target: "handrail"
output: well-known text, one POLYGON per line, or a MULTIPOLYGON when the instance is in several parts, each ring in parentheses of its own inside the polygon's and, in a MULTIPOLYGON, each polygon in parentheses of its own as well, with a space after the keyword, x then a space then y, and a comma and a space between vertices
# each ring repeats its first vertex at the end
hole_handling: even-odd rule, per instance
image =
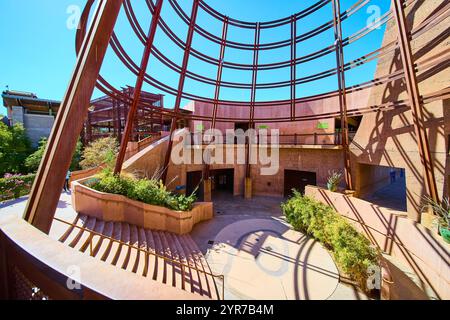
MULTIPOLYGON (((334 145, 336 146, 341 144, 341 132, 336 132, 332 133, 306 133, 284 134, 274 135, 278 138, 276 144, 271 142, 272 135, 268 135, 261 140, 256 133, 252 140, 254 145, 296 145, 294 146, 303 145, 334 145), (320 137, 329 137, 329 143, 323 139, 320 141, 320 137), (307 138, 312 138, 312 143, 308 142, 307 138)), ((215 144, 214 135, 209 135, 199 132, 199 133, 190 133, 190 140, 186 141, 187 145, 191 145, 193 146, 215 144)), ((225 136, 221 144, 236 144, 236 140, 239 145, 239 138, 235 137, 234 138, 232 143, 228 141, 225 136)), ((356 132, 353 131, 348 133, 351 140, 354 137, 356 132)), ((245 136, 245 141, 247 141, 247 136, 245 136)))
POLYGON ((151 135, 143 139, 138 141, 138 150, 140 151, 146 147, 147 146, 160 139, 162 135, 161 134, 160 132, 156 133, 151 133, 151 135))
MULTIPOLYGON (((211 276, 213 279, 217 278, 222 281, 222 295, 218 300, 224 300, 225 290, 225 275, 217 275, 207 271, 196 268, 198 267, 191 266, 165 256, 160 255, 143 249, 134 245, 113 238, 102 234, 93 230, 91 230, 83 226, 79 226, 56 217, 54 217, 54 220, 65 224, 83 231, 86 231, 90 233, 88 241, 89 239, 90 256, 94 257, 92 243, 93 237, 96 235, 104 239, 106 239, 124 246, 135 249, 139 252, 142 252, 146 255, 152 256, 163 259, 165 262, 169 262, 173 264, 177 264, 181 269, 182 283, 182 289, 185 290, 185 268, 192 269, 202 274, 211 276)), ((217 287, 214 280, 214 284, 217 293, 217 287)))

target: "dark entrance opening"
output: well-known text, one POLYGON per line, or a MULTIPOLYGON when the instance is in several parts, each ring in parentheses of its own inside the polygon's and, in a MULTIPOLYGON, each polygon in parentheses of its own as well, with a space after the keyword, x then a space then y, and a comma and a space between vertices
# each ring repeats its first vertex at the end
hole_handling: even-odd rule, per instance
POLYGON ((383 207, 390 208, 396 210, 403 211, 407 211, 407 195, 405 169, 401 168, 397 168, 384 166, 364 164, 359 164, 359 168, 360 184, 359 189, 360 198, 368 201, 383 207))
MULTIPOLYGON (((348 128, 349 132, 348 133, 350 142, 352 141, 354 137, 360 126, 361 120, 362 122, 362 116, 357 116, 353 117, 349 117, 347 118, 348 124, 348 128)), ((341 140, 341 133, 342 131, 341 120, 338 116, 338 118, 335 118, 335 130, 337 141, 336 141, 339 145, 342 141, 341 140)))
POLYGON ((194 191, 199 201, 203 201, 203 190, 202 175, 202 171, 194 171, 192 172, 187 172, 186 185, 186 195, 191 195, 194 191))
POLYGON ((249 130, 250 126, 249 122, 239 122, 235 123, 235 130, 241 129, 245 132, 249 130))
POLYGON ((312 172, 293 170, 285 170, 284 175, 284 196, 287 197, 292 194, 292 189, 296 189, 303 194, 305 193, 305 187, 308 185, 316 185, 317 183, 316 173, 312 172))
POLYGON ((222 169, 218 170, 214 170, 211 172, 212 186, 212 192, 215 193, 219 192, 220 193, 226 193, 233 194, 234 192, 234 169, 222 169))

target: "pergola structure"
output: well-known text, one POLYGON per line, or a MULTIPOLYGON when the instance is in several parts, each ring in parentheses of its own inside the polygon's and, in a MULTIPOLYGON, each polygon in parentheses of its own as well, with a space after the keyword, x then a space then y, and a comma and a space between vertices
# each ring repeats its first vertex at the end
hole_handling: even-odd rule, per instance
MULTIPOLYGON (((115 136, 120 142, 122 139, 122 134, 124 130, 129 110, 129 104, 112 96, 108 95, 96 99, 91 102, 91 109, 88 114, 83 132, 85 145, 86 144, 101 137, 110 136, 115 136)), ((164 107, 163 101, 164 96, 145 92, 143 92, 141 99, 146 104, 160 109, 156 114, 153 108, 148 108, 141 104, 135 117, 133 126, 134 130, 131 136, 131 141, 138 141, 157 132, 162 131, 165 121, 162 111, 164 107)), ((134 90, 131 86, 120 90, 124 95, 128 95, 131 100, 134 90)))
MULTIPOLYGON (((157 116, 163 114, 173 119, 169 133, 173 134, 180 119, 210 122, 213 129, 218 122, 235 122, 243 119, 219 117, 219 107, 231 108, 237 106, 246 108, 250 127, 254 128, 255 123, 300 122, 330 116, 339 117, 341 123, 346 185, 351 191, 353 183, 350 166, 348 126, 348 117, 381 110, 388 110, 407 105, 412 109, 418 148, 425 174, 427 192, 432 199, 439 200, 427 134, 424 124, 423 101, 418 89, 417 70, 423 67, 414 61, 410 41, 444 19, 448 14, 437 14, 414 30, 409 30, 405 18, 405 8, 416 0, 392 0, 392 10, 383 15, 380 20, 344 38, 342 30, 343 22, 370 2, 370 0, 356 0, 354 5, 342 12, 339 0, 320 0, 298 13, 276 21, 258 22, 240 21, 224 15, 213 8, 203 0, 192 0, 192 10, 187 14, 175 0, 145 0, 153 19, 148 30, 144 30, 137 18, 130 0, 99 0, 99 5, 93 14, 92 22, 88 29, 88 19, 95 0, 89 0, 82 15, 81 24, 76 40, 78 58, 75 70, 59 113, 31 194, 24 218, 44 232, 49 231, 58 199, 76 142, 88 112, 90 98, 95 87, 107 95, 130 106, 128 112, 115 172, 120 173, 128 141, 132 138, 133 129, 141 107, 157 116), (347 93, 405 78, 409 101, 392 101, 374 108, 362 107, 350 113, 347 109, 347 93), (351 87, 346 87, 346 72, 380 57, 400 49, 403 71, 394 73, 351 87), (372 52, 346 63, 344 57, 344 48, 350 44, 355 43, 365 35, 391 20, 395 21, 398 33, 397 39, 372 52), (99 73, 108 45, 120 60, 137 78, 132 94, 114 87, 99 73), (136 36, 145 47, 139 64, 132 59, 120 42, 114 31, 115 23, 122 8, 136 36), (320 99, 327 95, 337 95, 339 99, 339 113, 304 115, 296 113, 296 104, 320 99), (331 76, 337 76, 338 91, 311 97, 298 98, 296 89, 299 84, 309 83, 331 76), (336 54, 336 64, 329 70, 305 77, 298 77, 296 70, 304 63, 318 59, 328 54, 336 54), (144 83, 176 97, 173 110, 162 109, 148 101, 141 93, 144 83), (334 30, 334 42, 313 53, 301 56, 297 49, 298 44, 329 30, 334 30), (329 20, 307 33, 299 34, 297 26, 302 19, 329 4, 332 8, 329 20), (155 41, 155 35, 158 28, 184 52, 181 66, 171 61, 155 41), (158 80, 158 75, 149 70, 150 57, 156 59, 179 75, 178 86, 172 87, 158 80), (175 33, 161 15, 162 6, 169 6, 186 23, 188 30, 186 38, 182 39, 175 33), (180 113, 182 98, 213 104, 214 108, 210 116, 180 113), (270 101, 257 101, 255 93, 259 90, 290 87, 290 96, 284 100, 270 101), (265 83, 258 82, 259 71, 276 69, 290 68, 290 78, 284 81, 265 83), (290 60, 261 63, 260 52, 290 47, 291 55, 290 60), (196 22, 200 10, 222 23, 222 35, 215 35, 196 22), (220 47, 219 55, 214 57, 204 53, 193 47, 193 35, 198 35, 220 47), (279 28, 290 25, 290 32, 283 41, 261 43, 261 34, 267 30, 279 28), (290 113, 282 116, 265 118, 256 116, 255 110, 269 106, 279 106, 290 105, 290 113), (214 88, 214 96, 201 96, 194 94, 185 88, 186 79, 192 79, 214 88), (188 68, 191 56, 213 66, 218 71, 208 77, 196 73, 188 68), (250 90, 250 99, 246 102, 221 99, 221 88, 250 90), (250 83, 222 81, 224 69, 248 71, 252 74, 250 83), (255 32, 250 44, 228 40, 229 26, 255 32), (237 63, 226 60, 227 49, 253 53, 252 64, 237 63)), ((171 155, 172 141, 170 141, 165 161, 166 174, 171 155)), ((251 175, 248 167, 246 175, 251 175)))

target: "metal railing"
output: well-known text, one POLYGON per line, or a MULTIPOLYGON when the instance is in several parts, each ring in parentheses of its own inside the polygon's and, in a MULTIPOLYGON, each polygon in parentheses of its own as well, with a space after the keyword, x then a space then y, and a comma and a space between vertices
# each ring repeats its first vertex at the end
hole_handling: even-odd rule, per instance
MULTIPOLYGON (((260 137, 257 135, 252 139, 254 145, 292 145, 296 146, 305 145, 327 145, 334 146, 342 144, 342 135, 339 131, 335 133, 329 133, 287 134, 282 134, 275 136, 268 135, 260 137)), ((204 134, 200 132, 198 133, 190 133, 190 139, 186 143, 193 146, 215 144, 216 140, 214 136, 204 134)), ((230 137, 222 136, 223 141, 218 141, 217 144, 245 144, 247 140, 245 136, 238 138, 234 136, 230 137)), ((349 138, 351 142, 357 132, 349 132, 349 138)))
MULTIPOLYGON (((136 250, 140 253, 146 254, 146 261, 149 261, 149 256, 162 259, 165 263, 174 264, 178 266, 181 270, 182 284, 182 290, 186 290, 185 281, 186 283, 186 270, 193 270, 201 274, 205 275, 205 280, 208 281, 207 276, 212 277, 214 286, 217 294, 219 296, 219 300, 224 300, 225 290, 225 275, 216 275, 210 272, 204 270, 203 264, 200 260, 199 263, 202 264, 202 269, 196 268, 198 267, 188 265, 177 260, 155 253, 149 251, 136 246, 108 236, 106 236, 100 233, 82 226, 77 225, 55 217, 54 220, 60 222, 77 229, 90 233, 88 240, 89 242, 90 256, 94 257, 93 240, 94 236, 98 236, 103 240, 108 240, 117 243, 121 246, 125 246, 136 250), (220 279, 222 284, 221 297, 219 294, 219 290, 217 287, 215 279, 220 279)), ((210 296, 213 299, 213 295, 211 291, 210 296)), ((194 282, 190 281, 191 285, 194 282)), ((200 284, 200 277, 199 282, 200 284)))

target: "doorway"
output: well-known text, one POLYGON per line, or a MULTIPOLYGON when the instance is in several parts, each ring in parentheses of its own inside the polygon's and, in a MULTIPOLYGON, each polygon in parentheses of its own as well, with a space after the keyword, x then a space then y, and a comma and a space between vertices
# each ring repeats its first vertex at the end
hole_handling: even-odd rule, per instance
POLYGON ((186 195, 188 196, 195 192, 196 197, 197 196, 198 201, 203 201, 203 187, 202 178, 203 176, 202 171, 194 171, 192 172, 187 172, 186 183, 186 195))
POLYGON ((219 170, 215 170, 211 171, 212 187, 212 192, 215 193, 221 193, 234 194, 234 169, 221 169, 219 170))
POLYGON ((315 172, 302 171, 294 170, 284 170, 284 196, 289 197, 292 193, 292 189, 298 190, 301 194, 305 194, 305 187, 308 185, 317 185, 317 178, 315 172))
POLYGON ((238 122, 236 123, 235 124, 235 130, 241 129, 245 132, 247 132, 249 130, 250 126, 249 122, 238 122))

